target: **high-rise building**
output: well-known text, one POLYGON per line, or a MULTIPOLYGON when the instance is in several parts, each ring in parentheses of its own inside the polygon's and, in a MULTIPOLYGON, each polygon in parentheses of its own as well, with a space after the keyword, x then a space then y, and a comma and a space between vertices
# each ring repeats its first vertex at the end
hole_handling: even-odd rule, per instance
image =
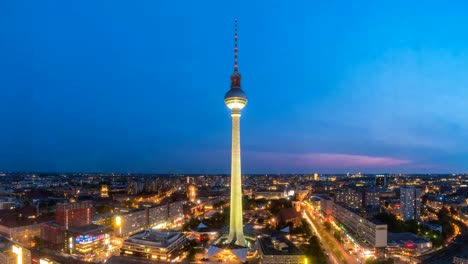
POLYGON ((319 179, 319 174, 318 173, 314 173, 314 181, 318 181, 319 179))
POLYGON ((387 186, 387 179, 386 175, 376 175, 375 178, 375 185, 378 187, 382 188, 386 188, 387 186))
POLYGON ((400 187, 400 215, 401 219, 405 221, 412 220, 419 220, 421 207, 421 199, 420 197, 422 193, 422 189, 412 186, 408 187, 400 187))
POLYGON ((194 185, 190 185, 188 189, 187 195, 190 202, 194 203, 196 199, 197 195, 197 187, 194 185))

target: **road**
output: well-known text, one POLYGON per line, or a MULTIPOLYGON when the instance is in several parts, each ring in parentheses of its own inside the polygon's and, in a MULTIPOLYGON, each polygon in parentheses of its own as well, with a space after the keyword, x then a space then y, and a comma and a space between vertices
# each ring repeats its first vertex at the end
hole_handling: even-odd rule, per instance
POLYGON ((455 220, 453 221, 460 231, 460 235, 454 238, 456 240, 450 244, 446 247, 433 253, 421 257, 421 263, 426 264, 437 264, 452 263, 453 257, 461 253, 468 251, 468 228, 464 223, 460 221, 455 220))
POLYGON ((355 259, 350 256, 347 253, 330 233, 322 229, 321 224, 316 221, 309 216, 304 210, 303 212, 303 216, 311 226, 313 231, 317 236, 321 242, 321 245, 326 252, 328 253, 329 259, 331 263, 338 264, 353 264, 357 263, 355 259))

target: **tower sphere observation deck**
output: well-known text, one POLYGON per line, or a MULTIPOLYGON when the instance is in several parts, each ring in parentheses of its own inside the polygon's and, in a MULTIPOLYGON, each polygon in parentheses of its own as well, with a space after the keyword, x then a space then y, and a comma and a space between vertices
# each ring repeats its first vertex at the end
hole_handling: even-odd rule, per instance
POLYGON ((240 88, 231 88, 226 94, 224 98, 224 101, 227 107, 232 110, 240 110, 244 108, 247 103, 247 97, 243 90, 239 87, 240 88))

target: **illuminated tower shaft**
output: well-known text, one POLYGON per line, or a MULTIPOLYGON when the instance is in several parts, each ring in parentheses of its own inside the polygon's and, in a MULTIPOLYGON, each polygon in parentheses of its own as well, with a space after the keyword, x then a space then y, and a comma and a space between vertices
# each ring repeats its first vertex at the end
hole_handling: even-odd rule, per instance
POLYGON ((239 110, 233 109, 231 114, 232 118, 232 142, 231 165, 231 194, 230 217, 230 230, 229 234, 228 241, 232 242, 234 241, 237 245, 245 246, 245 240, 243 232, 242 199, 242 185, 241 170, 240 147, 240 117, 241 115, 239 110))
POLYGON ((231 109, 232 125, 232 142, 231 165, 231 185, 230 218, 230 229, 228 238, 228 242, 242 246, 246 246, 246 244, 243 232, 242 203, 242 187, 241 170, 240 147, 240 123, 241 109, 243 109, 247 103, 247 98, 241 87, 241 76, 238 70, 237 57, 238 53, 237 42, 237 20, 235 20, 234 51, 234 72, 231 77, 231 89, 226 94, 224 100, 228 108, 231 109))

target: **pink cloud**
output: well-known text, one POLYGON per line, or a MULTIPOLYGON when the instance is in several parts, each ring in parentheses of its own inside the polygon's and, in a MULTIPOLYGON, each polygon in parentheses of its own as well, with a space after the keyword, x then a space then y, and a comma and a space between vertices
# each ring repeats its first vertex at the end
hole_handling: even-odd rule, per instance
POLYGON ((423 169, 434 168, 438 168, 442 167, 438 164, 413 164, 409 167, 414 168, 423 169))
POLYGON ((304 166, 302 165, 326 168, 348 168, 352 167, 357 168, 357 167, 368 168, 390 167, 408 164, 412 162, 409 160, 390 157, 373 156, 348 154, 326 153, 310 153, 306 154, 286 153, 262 152, 251 152, 245 154, 249 157, 245 158, 253 158, 256 162, 280 164, 287 164, 295 166, 304 166))

